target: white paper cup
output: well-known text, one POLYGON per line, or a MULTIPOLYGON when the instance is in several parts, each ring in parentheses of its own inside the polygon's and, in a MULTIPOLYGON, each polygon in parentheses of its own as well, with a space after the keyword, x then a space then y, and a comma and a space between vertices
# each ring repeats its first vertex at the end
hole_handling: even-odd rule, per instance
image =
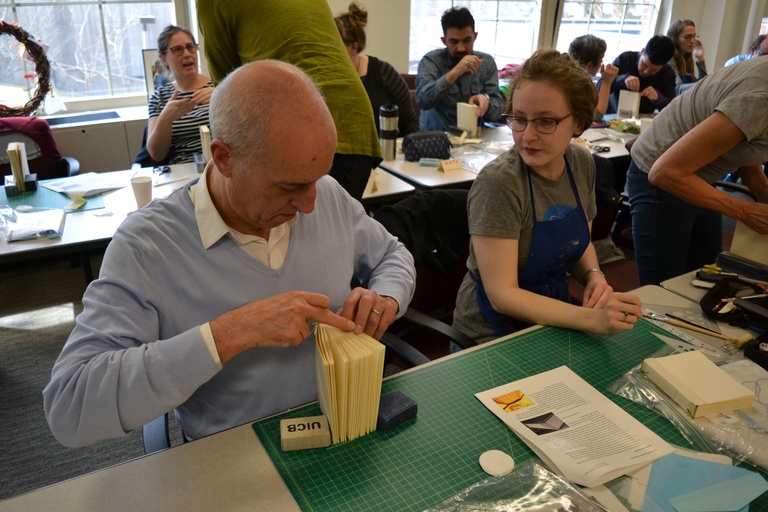
POLYGON ((131 185, 136 199, 137 207, 140 208, 150 202, 152 198, 152 176, 139 176, 131 179, 131 185))

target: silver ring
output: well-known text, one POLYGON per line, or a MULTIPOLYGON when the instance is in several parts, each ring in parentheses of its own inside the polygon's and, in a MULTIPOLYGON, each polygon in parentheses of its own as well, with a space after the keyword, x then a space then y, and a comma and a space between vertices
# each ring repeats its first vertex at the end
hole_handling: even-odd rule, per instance
POLYGON ((628 312, 624 312, 624 315, 623 322, 626 322, 629 314, 628 312))
POLYGON ((371 311, 379 316, 381 316, 381 312, 377 311, 379 310, 372 309, 371 311))
POLYGON ((470 62, 467 62, 465 63, 468 68, 472 68, 470 67, 472 66, 470 62))

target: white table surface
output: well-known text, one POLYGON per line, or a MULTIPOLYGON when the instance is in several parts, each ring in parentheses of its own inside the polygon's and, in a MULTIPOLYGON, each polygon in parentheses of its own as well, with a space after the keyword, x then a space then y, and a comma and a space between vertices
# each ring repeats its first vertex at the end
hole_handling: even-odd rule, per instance
MULTIPOLYGON (((111 511, 225 510, 294 511, 300 509, 249 423, 208 437, 76 478, 0 502, 0 512, 39 510, 76 511, 111 511)), ((658 286, 644 286, 634 292, 645 302, 681 307, 689 306, 694 303, 658 286)), ((462 357, 460 352, 446 357, 462 357)), ((484 345, 469 350, 482 350, 484 345)), ((423 366, 408 371, 419 371, 423 366)))
POLYGON ((395 176, 379 168, 372 171, 362 198, 364 200, 378 199, 405 194, 415 191, 415 187, 395 176))
MULTIPOLYGON (((125 186, 103 194, 104 208, 84 211, 77 211, 66 214, 63 233, 60 239, 31 240, 9 243, 4 239, 0 239, 0 261, 9 261, 35 257, 37 252, 41 254, 75 252, 81 249, 89 248, 91 244, 107 244, 128 214, 136 210, 136 203, 130 183, 130 178, 137 172, 131 169, 112 172, 125 180, 125 186)), ((179 181, 153 187, 153 198, 165 197, 192 179, 199 176, 196 165, 192 163, 171 165, 171 179, 179 181)), ((139 172, 152 174, 151 168, 144 168, 139 172)), ((169 181, 168 177, 162 177, 163 181, 169 181)))
MULTIPOLYGON (((398 140, 398 151, 395 160, 381 162, 380 167, 419 188, 425 189, 458 186, 465 186, 473 182, 482 167, 502 153, 514 146, 511 130, 505 126, 492 128, 484 128, 481 133, 482 143, 476 144, 467 144, 455 147, 451 151, 451 156, 462 160, 462 170, 447 173, 439 171, 434 167, 419 166, 419 162, 407 162, 400 150, 401 140, 398 140)), ((615 140, 620 134, 608 129, 590 129, 585 132, 585 136, 591 139, 597 139, 595 143, 585 144, 594 154, 593 145, 608 146, 610 151, 598 154, 606 158, 616 158, 630 155, 622 140, 615 140)))
MULTIPOLYGON (((133 169, 110 172, 125 181, 124 187, 103 194, 104 208, 84 211, 76 211, 66 214, 63 233, 61 239, 45 239, 24 241, 9 243, 4 239, 0 239, 0 261, 14 261, 56 253, 68 253, 91 248, 97 245, 106 246, 120 225, 130 213, 136 210, 136 203, 129 180, 137 172, 133 169)), ((413 186, 388 173, 377 169, 372 174, 362 199, 379 199, 415 191, 413 186), (375 181, 377 191, 372 190, 375 181)), ((200 176, 194 163, 171 165, 171 174, 159 177, 165 183, 153 187, 153 199, 165 197, 191 180, 200 176)), ((151 174, 151 168, 143 168, 140 173, 151 174)))

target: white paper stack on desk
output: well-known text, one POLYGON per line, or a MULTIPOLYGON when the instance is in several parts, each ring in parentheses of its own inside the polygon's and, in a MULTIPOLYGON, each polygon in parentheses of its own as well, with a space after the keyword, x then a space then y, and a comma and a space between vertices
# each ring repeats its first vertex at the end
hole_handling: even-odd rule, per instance
POLYGON ((753 402, 754 392, 742 385, 698 351, 691 351, 659 358, 649 358, 644 360, 641 369, 656 385, 689 413, 694 418, 750 407, 753 402))
POLYGON ((17 189, 21 192, 26 191, 25 182, 25 176, 29 175, 29 170, 26 151, 25 144, 21 142, 11 142, 8 145, 6 150, 11 168, 12 173, 17 189))
POLYGON ((384 345, 367 335, 344 332, 324 324, 316 324, 316 373, 318 392, 318 399, 323 414, 327 417, 331 432, 331 440, 333 444, 357 438, 375 430, 380 402, 385 349, 384 345))

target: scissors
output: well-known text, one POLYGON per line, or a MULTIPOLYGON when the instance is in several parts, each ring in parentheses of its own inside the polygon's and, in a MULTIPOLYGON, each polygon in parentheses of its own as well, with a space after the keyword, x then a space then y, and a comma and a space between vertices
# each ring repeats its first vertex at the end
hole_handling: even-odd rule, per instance
POLYGON ((168 166, 157 166, 153 168, 153 173, 156 174, 162 175, 163 174, 170 173, 171 171, 170 167, 168 166))

